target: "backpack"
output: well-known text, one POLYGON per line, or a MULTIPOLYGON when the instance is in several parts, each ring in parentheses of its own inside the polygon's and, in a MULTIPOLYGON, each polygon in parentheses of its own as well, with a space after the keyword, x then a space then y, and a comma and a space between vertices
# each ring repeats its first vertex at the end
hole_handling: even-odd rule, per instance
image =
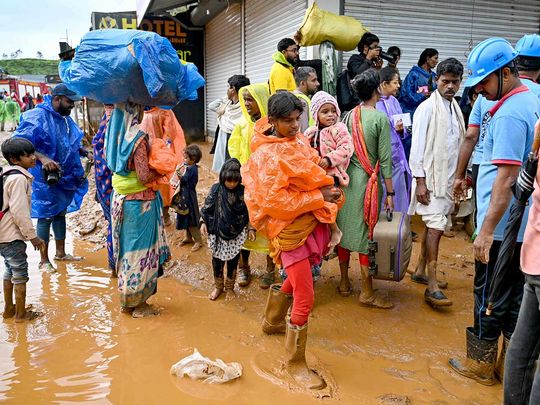
MULTIPOLYGON (((4 183, 4 177, 15 174, 22 174, 22 172, 16 169, 12 169, 5 172, 4 172, 2 168, 0 168, 0 210, 3 206, 3 202, 4 203, 3 199, 4 183)), ((1 221, 5 214, 9 211, 9 207, 8 206, 5 210, 1 210, 0 213, 0 219, 1 221)))
POLYGON ((359 100, 351 86, 351 79, 347 68, 339 74, 337 79, 336 94, 337 101, 342 113, 352 110, 355 106, 359 104, 359 100))

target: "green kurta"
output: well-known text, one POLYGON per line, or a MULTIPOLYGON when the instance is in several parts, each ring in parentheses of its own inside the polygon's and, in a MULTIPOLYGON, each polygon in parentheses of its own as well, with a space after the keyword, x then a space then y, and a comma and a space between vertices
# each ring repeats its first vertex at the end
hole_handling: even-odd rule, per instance
POLYGON ((5 104, 6 104, 4 100, 2 100, 4 99, 0 100, 0 123, 4 123, 6 119, 6 117, 5 104))
MULTIPOLYGON (((338 213, 337 224, 343 233, 340 245, 351 251, 368 254, 368 228, 364 220, 364 201, 367 184, 369 177, 361 166, 355 151, 352 157, 347 172, 350 177, 349 187, 343 188, 346 199, 345 204, 338 213)), ((380 161, 379 182, 379 207, 381 208, 382 189, 381 178, 392 178, 392 155, 390 135, 390 128, 388 117, 382 112, 375 110, 363 109, 361 113, 363 131, 370 162, 373 168, 378 160, 380 161)), ((352 112, 345 117, 344 121, 352 136, 352 127, 351 123, 352 112)))

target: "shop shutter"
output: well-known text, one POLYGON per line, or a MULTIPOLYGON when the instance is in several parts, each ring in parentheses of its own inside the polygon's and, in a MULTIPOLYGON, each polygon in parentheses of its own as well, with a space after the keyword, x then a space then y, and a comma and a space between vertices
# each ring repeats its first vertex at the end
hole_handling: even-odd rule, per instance
MULTIPOLYGON (((514 45, 519 38, 525 34, 539 32, 540 0, 477 0, 473 1, 463 0, 442 3, 419 0, 380 1, 366 0, 344 0, 344 14, 358 19, 380 38, 384 50, 393 45, 400 47, 402 51, 402 57, 398 66, 402 79, 406 76, 412 66, 417 63, 420 53, 426 48, 436 48, 439 52, 439 61, 454 56, 466 66, 467 55, 473 47, 484 39, 494 36, 499 36, 507 39, 514 45)), ((345 67, 349 58, 354 52, 344 53, 343 63, 345 67)))
MULTIPOLYGON (((222 12, 208 23, 205 30, 205 78, 208 80, 205 87, 206 91, 206 104, 207 104, 219 98, 226 97, 228 78, 235 74, 241 74, 242 70, 241 49, 241 6, 233 3, 230 7, 222 12)), ((206 120, 207 134, 213 138, 217 125, 215 113, 206 108, 206 120)))
MULTIPOLYGON (((303 19, 307 6, 307 0, 245 0, 245 69, 246 75, 252 83, 267 82, 269 73, 273 63, 272 54, 276 51, 279 40, 286 37, 292 37, 299 27, 303 19)), ((305 59, 305 50, 301 49, 300 57, 305 59)))

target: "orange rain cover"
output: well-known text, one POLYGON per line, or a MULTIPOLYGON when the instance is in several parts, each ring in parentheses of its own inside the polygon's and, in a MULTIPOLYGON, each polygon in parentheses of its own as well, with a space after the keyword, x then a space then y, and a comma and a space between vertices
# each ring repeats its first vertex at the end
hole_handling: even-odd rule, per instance
POLYGON ((149 160, 149 166, 165 176, 147 185, 145 185, 159 192, 162 196, 164 202, 164 206, 169 206, 172 198, 173 192, 169 182, 177 166, 183 162, 183 152, 186 146, 184 132, 172 110, 167 110, 156 107, 154 107, 149 110, 144 112, 144 117, 140 125, 141 130, 149 134, 151 149, 149 160), (155 147, 153 147, 155 138, 163 140, 165 145, 174 156, 164 149, 162 142, 157 142, 155 147), (168 166, 171 170, 166 172, 168 166))
POLYGON ((335 183, 318 164, 320 158, 315 150, 311 148, 307 139, 300 133, 293 138, 282 138, 266 135, 272 129, 266 117, 257 121, 251 144, 252 153, 248 161, 241 169, 243 182, 245 186, 244 196, 250 216, 250 223, 261 233, 271 239, 275 237, 298 217, 310 211, 322 223, 335 223, 338 208, 337 204, 324 201, 322 194, 319 189, 324 186, 331 186, 335 183))

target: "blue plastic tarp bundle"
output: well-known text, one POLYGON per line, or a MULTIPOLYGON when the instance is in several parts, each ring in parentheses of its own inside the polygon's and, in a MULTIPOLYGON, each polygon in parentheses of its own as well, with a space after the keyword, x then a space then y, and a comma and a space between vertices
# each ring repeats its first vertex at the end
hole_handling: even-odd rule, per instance
POLYGON ((92 31, 84 35, 76 50, 74 60, 60 62, 59 73, 62 80, 68 87, 83 96, 108 104, 128 102, 151 106, 172 107, 182 100, 197 100, 197 88, 204 86, 204 82, 195 65, 182 63, 168 39, 148 31, 111 29, 92 31))

